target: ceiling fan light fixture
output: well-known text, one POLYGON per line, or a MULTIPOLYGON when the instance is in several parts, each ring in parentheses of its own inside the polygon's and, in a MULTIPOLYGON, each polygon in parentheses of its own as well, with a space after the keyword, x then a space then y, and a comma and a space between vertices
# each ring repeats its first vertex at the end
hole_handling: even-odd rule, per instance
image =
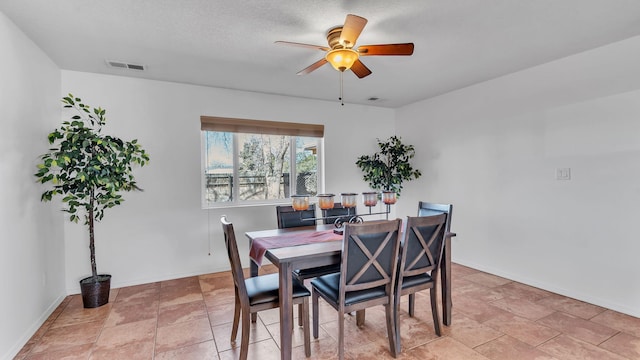
POLYGON ((325 59, 337 70, 342 72, 351 68, 354 63, 358 60, 359 54, 355 50, 349 49, 335 49, 330 51, 326 54, 325 59))

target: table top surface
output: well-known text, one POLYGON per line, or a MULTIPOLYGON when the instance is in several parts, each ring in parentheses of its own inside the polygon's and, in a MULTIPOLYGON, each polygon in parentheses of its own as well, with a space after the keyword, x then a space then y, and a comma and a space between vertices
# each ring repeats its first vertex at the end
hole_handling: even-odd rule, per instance
MULTIPOLYGON (((287 261, 294 261, 303 259, 307 259, 315 257, 323 257, 340 254, 342 250, 342 240, 331 241, 275 248, 267 250, 265 257, 275 263, 287 261)), ((325 231, 333 228, 334 224, 310 226, 292 228, 255 231, 244 233, 251 240, 262 237, 269 237, 299 232, 325 231)))

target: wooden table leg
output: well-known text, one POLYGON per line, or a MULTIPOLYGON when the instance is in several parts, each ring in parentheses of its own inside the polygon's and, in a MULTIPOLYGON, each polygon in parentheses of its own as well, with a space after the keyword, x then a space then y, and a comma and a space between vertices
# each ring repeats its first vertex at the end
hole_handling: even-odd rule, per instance
POLYGON ((441 282, 442 302, 443 320, 443 324, 447 326, 451 324, 452 318, 451 280, 451 237, 447 236, 445 239, 445 243, 443 257, 441 264, 441 282))
POLYGON ((362 310, 360 310, 356 311, 356 324, 359 328, 360 327, 364 326, 366 314, 364 309, 362 310))
POLYGON ((292 310, 293 302, 292 298, 293 294, 292 289, 292 267, 290 263, 281 263, 279 267, 279 281, 280 287, 279 292, 280 314, 280 334, 281 360, 290 360, 292 356, 292 339, 293 319, 292 310))

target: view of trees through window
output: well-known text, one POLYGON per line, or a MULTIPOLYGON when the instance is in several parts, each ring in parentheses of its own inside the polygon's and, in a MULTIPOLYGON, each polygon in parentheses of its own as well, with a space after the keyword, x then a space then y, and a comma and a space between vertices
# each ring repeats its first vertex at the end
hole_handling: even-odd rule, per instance
POLYGON ((205 185, 205 202, 209 204, 224 203, 256 202, 289 198, 293 194, 301 194, 316 195, 318 181, 317 177, 318 161, 317 151, 319 142, 318 138, 308 137, 204 131, 205 149, 204 159, 205 185))

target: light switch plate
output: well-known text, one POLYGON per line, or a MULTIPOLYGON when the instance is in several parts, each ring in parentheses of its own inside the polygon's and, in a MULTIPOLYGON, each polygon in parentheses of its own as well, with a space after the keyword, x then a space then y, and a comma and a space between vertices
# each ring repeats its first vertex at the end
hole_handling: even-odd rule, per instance
POLYGON ((559 180, 570 180, 571 178, 571 169, 569 168, 557 168, 556 171, 556 179, 559 180))

